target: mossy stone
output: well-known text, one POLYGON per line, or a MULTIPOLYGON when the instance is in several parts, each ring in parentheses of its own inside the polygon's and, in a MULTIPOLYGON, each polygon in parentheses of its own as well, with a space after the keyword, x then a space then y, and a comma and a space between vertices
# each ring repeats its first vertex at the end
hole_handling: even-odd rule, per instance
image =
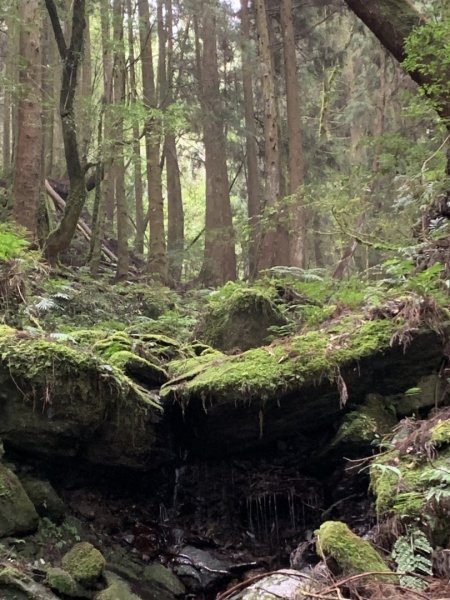
POLYGON ((185 587, 183 584, 173 572, 165 566, 158 563, 154 563, 144 568, 142 577, 144 581, 154 587, 160 588, 166 592, 168 592, 174 596, 182 596, 186 592, 185 587))
POLYGON ((40 517, 46 517, 55 523, 60 524, 64 520, 67 510, 65 504, 48 481, 26 475, 19 478, 26 492, 36 509, 40 517))
MULTIPOLYGON (((384 572, 388 574, 391 572, 382 558, 369 542, 362 539, 350 530, 345 523, 337 521, 327 521, 321 525, 320 529, 316 531, 317 540, 316 547, 318 554, 324 557, 329 567, 338 574, 348 575, 371 572, 384 572)), ((386 580, 386 577, 382 575, 373 575, 372 578, 376 580, 386 580)))
POLYGON ((101 579, 106 562, 101 552, 88 542, 82 542, 74 545, 70 551, 63 556, 62 561, 62 566, 77 582, 86 587, 93 587, 101 579))
POLYGON ((104 575, 107 579, 108 587, 101 591, 95 596, 95 600, 141 600, 141 598, 132 592, 129 585, 121 578, 114 573, 108 572, 104 575))
POLYGON ((24 572, 12 566, 0 568, 0 596, 1 600, 59 600, 59 597, 41 584, 36 582, 24 572))
POLYGON ((243 351, 261 346, 268 342, 271 327, 286 325, 287 321, 278 308, 272 301, 268 294, 253 288, 237 288, 229 295, 225 293, 226 285, 217 301, 213 295, 207 310, 195 333, 197 339, 215 348, 225 351, 237 348, 243 351))
POLYGON ((53 590, 62 595, 75 598, 81 598, 90 597, 90 593, 83 589, 81 585, 77 583, 71 575, 66 571, 58 567, 51 567, 47 570, 45 583, 53 590))
POLYGON ((16 475, 6 467, 0 463, 0 538, 6 536, 32 532, 37 529, 39 518, 34 506, 16 475))

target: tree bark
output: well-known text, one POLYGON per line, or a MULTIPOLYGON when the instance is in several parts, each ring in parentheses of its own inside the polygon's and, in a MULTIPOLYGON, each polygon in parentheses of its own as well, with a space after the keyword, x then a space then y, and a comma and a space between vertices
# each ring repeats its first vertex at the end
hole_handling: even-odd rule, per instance
POLYGON ((57 255, 68 248, 76 230, 78 220, 86 200, 86 191, 83 165, 80 158, 75 118, 74 103, 77 85, 78 69, 82 54, 85 22, 85 0, 73 0, 71 37, 69 46, 67 46, 54 0, 44 0, 51 20, 56 42, 62 63, 62 77, 59 108, 60 113, 67 171, 69 178, 70 188, 65 210, 59 226, 49 234, 46 243, 46 255, 52 263, 57 259, 57 255))
MULTIPOLYGON (((169 280, 175 284, 179 283, 181 279, 184 255, 184 214, 181 183, 176 141, 174 131, 169 127, 165 133, 164 150, 166 169, 168 233, 167 244, 169 267, 169 280)), ((174 100, 173 40, 173 17, 172 0, 166 0, 165 4, 166 10, 167 36, 166 72, 165 109, 169 108, 174 100)))
POLYGON ((266 175, 265 206, 262 215, 260 246, 258 254, 258 271, 278 265, 289 265, 289 237, 285 207, 281 203, 280 149, 279 138, 279 121, 274 70, 270 42, 267 12, 265 0, 255 0, 256 18, 258 37, 259 52, 262 74, 261 88, 264 106, 264 128, 266 175))
POLYGON ((113 29, 114 51, 114 104, 117 109, 113 127, 114 133, 114 158, 115 193, 117 221, 118 260, 115 280, 120 281, 127 279, 129 266, 128 231, 128 212, 125 194, 125 174, 123 150, 124 138, 124 125, 123 110, 125 102, 125 59, 123 22, 124 12, 124 0, 114 0, 113 6, 114 24, 113 29))
POLYGON ((204 258, 199 278, 204 285, 211 286, 221 285, 236 278, 236 259, 234 247, 234 233, 232 219, 226 158, 226 145, 219 80, 217 52, 217 36, 215 6, 208 0, 201 6, 203 11, 201 34, 203 45, 201 68, 201 101, 203 120, 203 130, 205 153, 206 194, 205 234, 204 258))
POLYGON ((39 203, 42 186, 42 127, 41 114, 42 106, 41 85, 42 75, 41 52, 41 23, 40 4, 39 0, 25 0, 20 3, 19 14, 21 20, 20 39, 20 70, 19 74, 20 94, 18 110, 18 133, 13 188, 14 203, 13 212, 16 223, 26 228, 32 239, 36 239, 39 203))
POLYGON ((160 157, 161 125, 159 117, 152 113, 157 107, 156 92, 154 74, 152 44, 148 0, 139 0, 138 5, 141 22, 140 27, 140 37, 143 95, 144 104, 148 112, 145 127, 145 141, 146 149, 150 234, 148 260, 148 269, 150 274, 164 283, 167 279, 167 261, 164 220, 164 213, 162 189, 162 173, 160 157))
MULTIPOLYGON (((135 206, 136 226, 136 234, 134 244, 135 252, 141 256, 144 256, 144 238, 146 226, 144 222, 143 193, 143 186, 139 124, 138 118, 133 118, 133 159, 134 181, 135 206)), ((133 8, 131 0, 127 0, 128 26, 128 43, 129 65, 129 77, 130 99, 132 106, 136 105, 138 97, 137 91, 133 26, 134 22, 133 8)))
POLYGON ((299 92, 298 74, 292 10, 292 0, 281 0, 280 12, 285 70, 288 143, 288 192, 290 196, 289 211, 289 252, 290 256, 289 265, 301 268, 305 267, 306 219, 305 210, 302 193, 300 189, 304 181, 304 172, 302 139, 301 110, 299 92))
POLYGON ((248 0, 241 0, 241 39, 243 95, 244 108, 246 151, 247 183, 249 234, 249 274, 251 279, 255 277, 257 268, 257 249, 259 230, 260 200, 261 188, 258 167, 258 157, 257 136, 253 92, 253 65, 249 55, 248 46, 250 39, 250 22, 248 6, 248 0))

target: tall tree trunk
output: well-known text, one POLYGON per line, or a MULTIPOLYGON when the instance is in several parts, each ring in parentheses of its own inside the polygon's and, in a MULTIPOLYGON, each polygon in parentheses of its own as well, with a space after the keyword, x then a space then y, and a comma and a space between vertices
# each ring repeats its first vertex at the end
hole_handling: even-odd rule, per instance
POLYGON ((113 30, 114 50, 114 104, 116 108, 116 113, 114 121, 114 157, 115 195, 117 211, 117 219, 118 261, 116 275, 116 281, 125 280, 128 276, 129 261, 128 238, 128 212, 125 194, 125 175, 123 149, 124 137, 124 124, 123 111, 125 100, 125 54, 123 32, 124 4, 123 0, 114 0, 113 6, 114 24, 113 30))
POLYGON ((12 160, 12 95, 11 90, 13 87, 13 81, 15 73, 14 64, 16 41, 17 26, 12 14, 6 18, 7 30, 5 68, 5 74, 6 84, 4 90, 4 103, 3 126, 3 167, 6 174, 10 171, 12 160))
POLYGON ((20 87, 18 133, 13 188, 14 201, 13 214, 16 222, 27 229, 32 239, 36 239, 38 211, 41 191, 42 175, 41 167, 42 161, 42 131, 41 112, 42 108, 41 85, 42 64, 41 59, 41 17, 39 0, 27 0, 20 3, 19 14, 21 20, 20 39, 20 70, 19 79, 20 87))
POLYGON ((80 158, 74 108, 74 102, 77 84, 78 69, 83 49, 83 36, 85 24, 85 0, 73 0, 71 38, 67 47, 54 0, 44 0, 51 20, 56 42, 62 63, 62 77, 59 108, 60 112, 66 162, 70 186, 64 214, 58 227, 49 234, 46 244, 46 252, 50 261, 54 262, 60 252, 65 250, 69 247, 75 232, 78 221, 86 199, 86 191, 83 165, 80 158))
MULTIPOLYGON (((133 159, 134 181, 135 208, 136 224, 136 234, 134 243, 134 247, 137 254, 143 257, 144 251, 144 238, 146 226, 144 222, 143 193, 143 187, 139 122, 138 118, 133 118, 133 159)), ((134 32, 133 28, 134 20, 133 8, 131 0, 127 0, 128 26, 128 42, 130 99, 132 106, 136 105, 138 97, 136 78, 134 40, 134 32)))
POLYGON ((242 71, 245 129, 246 151, 248 214, 250 232, 249 237, 249 274, 251 279, 256 275, 257 265, 257 247, 259 231, 258 222, 260 211, 260 196, 261 190, 258 167, 258 153, 253 91, 253 66, 249 56, 248 45, 250 38, 250 22, 248 6, 248 0, 241 0, 241 34, 242 44, 241 48, 242 58, 242 71))
MULTIPOLYGON (((167 246, 169 266, 169 280, 175 284, 181 281, 184 253, 184 215, 181 184, 175 135, 170 126, 166 130, 164 144, 164 151, 166 167, 167 202, 168 233, 167 240, 167 246)), ((173 15, 172 0, 166 0, 165 4, 166 10, 167 35, 166 72, 166 108, 170 107, 174 99, 173 39, 173 15)))
POLYGON ((54 107, 56 103, 55 94, 55 78, 54 69, 55 51, 56 49, 50 22, 48 15, 45 15, 44 20, 42 63, 42 80, 43 108, 42 114, 43 136, 44 139, 43 144, 44 155, 43 160, 43 169, 46 176, 52 176, 53 158, 54 132, 54 107))
POLYGON ((147 173, 150 233, 148 264, 149 273, 161 281, 167 281, 167 259, 165 237, 163 200, 162 189, 162 172, 160 157, 161 125, 159 117, 152 113, 157 107, 152 47, 148 0, 138 0, 139 14, 141 20, 140 29, 141 60, 142 72, 143 98, 145 106, 149 112, 145 126, 145 135, 147 166, 147 173))
POLYGON ((285 70, 288 140, 288 192, 291 197, 289 208, 290 217, 289 246, 290 257, 289 265, 304 268, 305 264, 306 229, 306 217, 302 193, 300 189, 304 180, 304 173, 301 122, 301 110, 299 94, 298 74, 296 58, 296 50, 293 24, 292 5, 292 0, 281 0, 281 26, 283 38, 283 46, 285 70))
POLYGON ((87 161, 87 156, 91 139, 91 108, 92 86, 91 44, 90 33, 90 26, 89 15, 86 15, 86 22, 84 48, 82 64, 81 85, 80 93, 81 99, 81 120, 80 137, 81 153, 83 160, 87 161))
POLYGON ((262 73, 261 80, 261 88, 264 106, 264 128, 266 175, 265 206, 262 213, 261 236, 260 246, 258 254, 258 271, 278 265, 289 265, 289 237, 287 225, 286 211, 281 202, 280 152, 279 135, 279 121, 274 69, 272 60, 267 13, 265 0, 255 0, 256 18, 259 52, 262 73))
POLYGON ((234 247, 234 233, 232 219, 226 158, 226 147, 219 82, 217 51, 217 35, 214 2, 204 1, 202 7, 203 14, 201 31, 203 46, 201 73, 201 98, 205 155, 206 190, 205 242, 203 263, 200 278, 204 285, 215 286, 236 278, 236 259, 234 247))

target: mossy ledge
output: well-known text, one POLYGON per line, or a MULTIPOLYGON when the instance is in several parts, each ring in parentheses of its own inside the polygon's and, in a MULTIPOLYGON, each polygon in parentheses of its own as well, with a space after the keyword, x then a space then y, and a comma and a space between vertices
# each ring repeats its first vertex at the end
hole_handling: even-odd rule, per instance
POLYGON ((88 351, 43 337, 35 337, 2 325, 0 332, 0 434, 5 442, 20 449, 35 453, 51 455, 80 456, 101 464, 126 466, 143 468, 154 453, 154 445, 156 438, 155 426, 161 419, 161 408, 157 397, 137 385, 121 371, 88 351))

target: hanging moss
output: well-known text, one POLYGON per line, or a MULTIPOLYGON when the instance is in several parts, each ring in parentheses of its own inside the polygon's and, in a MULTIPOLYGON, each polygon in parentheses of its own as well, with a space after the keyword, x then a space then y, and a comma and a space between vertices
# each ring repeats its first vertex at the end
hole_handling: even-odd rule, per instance
POLYGON ((125 350, 123 351, 116 352, 110 357, 109 362, 110 364, 119 369, 132 378, 144 382, 149 385, 158 386, 166 382, 168 378, 164 369, 133 353, 125 350))

